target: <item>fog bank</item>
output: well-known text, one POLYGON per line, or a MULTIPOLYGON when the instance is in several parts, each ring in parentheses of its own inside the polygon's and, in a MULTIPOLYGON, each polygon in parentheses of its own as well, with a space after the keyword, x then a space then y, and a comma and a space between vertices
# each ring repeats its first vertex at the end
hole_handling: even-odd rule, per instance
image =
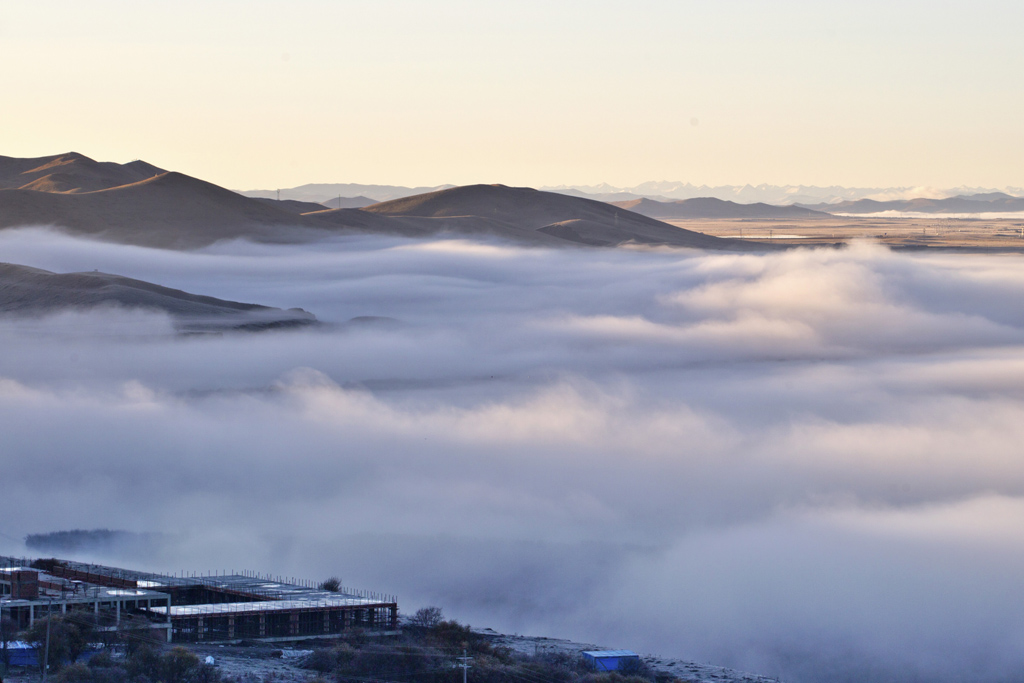
POLYGON ((473 625, 578 639, 779 675, 788 681, 885 680, 1015 680, 1024 658, 1024 476, 1019 445, 1024 439, 1024 260, 1017 256, 895 254, 865 242, 849 249, 742 255, 670 250, 528 249, 495 243, 356 237, 301 247, 228 243, 189 253, 125 247, 30 230, 0 233, 0 260, 61 272, 97 269, 225 299, 308 310, 330 325, 321 330, 179 337, 161 314, 118 310, 64 313, 37 320, 0 320, 0 427, 6 486, 0 505, 6 537, 81 527, 167 534, 163 552, 133 560, 157 570, 253 569, 313 578, 341 575, 346 584, 397 593, 404 612, 432 602, 473 625), (345 325, 356 316, 381 316, 395 320, 345 325))

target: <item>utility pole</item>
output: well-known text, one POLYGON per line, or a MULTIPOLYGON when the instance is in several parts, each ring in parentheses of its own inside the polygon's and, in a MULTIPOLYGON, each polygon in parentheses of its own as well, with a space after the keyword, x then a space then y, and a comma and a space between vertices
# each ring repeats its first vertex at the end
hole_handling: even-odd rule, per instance
POLYGON ((48 659, 50 640, 51 621, 52 613, 52 596, 48 602, 45 645, 44 652, 44 661, 42 679, 43 683, 46 683, 48 671, 48 659))
POLYGON ((463 670, 463 683, 467 683, 467 672, 470 667, 468 663, 474 659, 467 656, 467 652, 466 648, 464 648, 462 657, 456 658, 460 661, 460 665, 463 670))

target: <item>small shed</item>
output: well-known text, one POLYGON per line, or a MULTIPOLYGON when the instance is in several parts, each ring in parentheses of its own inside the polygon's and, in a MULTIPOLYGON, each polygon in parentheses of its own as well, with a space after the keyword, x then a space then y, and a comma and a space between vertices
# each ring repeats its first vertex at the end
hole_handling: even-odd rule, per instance
POLYGON ((639 662, 639 655, 633 651, 627 650, 604 650, 600 651, 587 651, 581 652, 585 661, 598 671, 614 671, 620 669, 627 662, 639 662))
POLYGON ((37 652, 34 646, 22 641, 8 641, 6 644, 7 652, 11 666, 38 667, 39 663, 37 652))

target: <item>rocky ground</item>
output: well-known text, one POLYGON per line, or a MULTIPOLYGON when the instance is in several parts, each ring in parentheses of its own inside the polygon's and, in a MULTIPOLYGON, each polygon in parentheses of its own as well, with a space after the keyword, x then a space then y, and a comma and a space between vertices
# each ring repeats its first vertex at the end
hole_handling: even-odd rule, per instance
MULTIPOLYGON (((642 660, 654 671, 668 673, 688 683, 777 683, 777 679, 715 666, 655 656, 641 653, 642 660)), ((561 639, 500 634, 489 629, 481 629, 478 633, 493 637, 495 645, 505 646, 519 652, 532 655, 547 652, 557 652, 578 653, 588 650, 610 649, 596 644, 580 643, 561 639)))
POLYGON ((314 679, 319 675, 315 672, 300 668, 302 660, 312 652, 310 648, 296 647, 281 647, 258 645, 247 647, 243 646, 189 645, 188 649, 195 653, 202 660, 209 656, 214 658, 214 662, 226 680, 236 681, 240 683, 298 683, 314 679))
MULTIPOLYGON (((307 683, 318 677, 317 673, 299 667, 304 658, 313 651, 309 645, 280 646, 276 644, 232 645, 190 645, 185 646, 202 660, 211 657, 227 683, 307 683)), ((668 673, 687 683, 778 683, 776 679, 705 664, 642 654, 643 661, 654 671, 668 673)), ((507 647, 517 652, 532 655, 548 652, 579 653, 587 650, 608 649, 598 645, 553 638, 501 634, 490 629, 477 629, 477 633, 493 639, 494 645, 507 647)), ((39 680, 38 672, 26 670, 13 670, 4 679, 6 683, 34 683, 39 680)))

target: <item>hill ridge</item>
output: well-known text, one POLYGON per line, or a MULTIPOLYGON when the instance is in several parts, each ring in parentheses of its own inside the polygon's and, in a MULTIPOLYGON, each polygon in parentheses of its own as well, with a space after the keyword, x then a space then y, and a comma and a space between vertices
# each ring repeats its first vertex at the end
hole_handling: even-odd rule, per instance
POLYGON ((942 213, 1010 213, 1024 211, 1024 198, 1018 197, 1000 192, 960 195, 943 199, 921 198, 902 200, 881 201, 870 199, 863 199, 826 205, 801 205, 807 208, 826 210, 832 213, 867 214, 889 211, 944 214, 942 213))
POLYGON ((662 201, 646 198, 612 202, 612 205, 631 210, 653 218, 679 219, 696 218, 760 218, 764 219, 779 218, 827 218, 832 217, 826 212, 792 206, 779 206, 758 202, 744 204, 713 197, 699 197, 684 200, 662 201))
POLYGON ((718 238, 666 224, 658 220, 596 200, 500 184, 451 187, 353 209, 331 209, 263 198, 252 198, 186 174, 163 170, 140 160, 127 165, 94 161, 76 153, 25 161, 0 156, 0 228, 28 225, 57 225, 73 233, 132 244, 181 249, 202 247, 224 239, 246 239, 268 242, 301 242, 350 231, 418 237, 441 234, 492 237, 545 246, 645 244, 742 251, 780 248, 774 245, 718 238), (70 178, 33 170, 45 166, 73 171, 70 178))
POLYGON ((316 323, 316 317, 300 309, 285 310, 256 304, 243 303, 194 294, 141 280, 97 271, 88 272, 56 273, 39 268, 0 262, 0 313, 9 315, 36 316, 70 309, 79 310, 110 306, 160 311, 171 315, 180 331, 192 332, 234 329, 241 330, 257 330, 311 325, 316 323))
POLYGON ((127 164, 119 164, 112 162, 99 162, 77 152, 24 159, 0 156, 0 189, 25 189, 48 192, 88 192, 133 183, 164 171, 150 164, 136 160, 127 164))

